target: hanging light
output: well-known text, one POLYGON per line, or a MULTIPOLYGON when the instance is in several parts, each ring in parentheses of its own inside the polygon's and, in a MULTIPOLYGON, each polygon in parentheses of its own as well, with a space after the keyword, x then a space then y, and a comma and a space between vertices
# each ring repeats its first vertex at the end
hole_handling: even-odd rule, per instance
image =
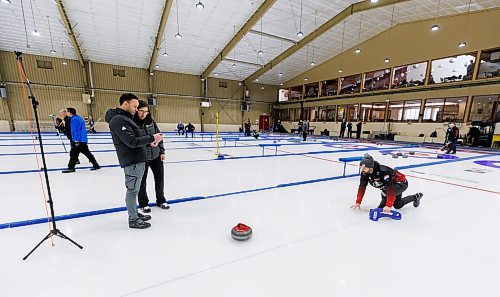
POLYGON ((258 53, 258 55, 263 55, 263 51, 261 50, 259 50, 258 53))
POLYGON ((378 3, 378 0, 370 0, 371 3, 378 3))
MULTIPOLYGON (((436 15, 435 22, 437 22, 438 16, 439 18, 440 2, 442 0, 439 0, 438 3, 438 5, 436 15)), ((437 24, 435 24, 431 27, 431 31, 438 31, 440 28, 441 27, 437 24)))
MULTIPOLYGON (((472 0, 469 0, 467 14, 466 20, 464 26, 464 31, 463 35, 465 36, 467 33, 467 29, 469 17, 470 9, 471 4, 472 0)), ((466 43, 463 39, 458 45, 459 48, 464 48, 466 45, 466 43)))
POLYGON ((308 81, 308 78, 306 77, 305 76, 304 81, 308 81))
POLYGON ((53 45, 53 40, 51 32, 51 28, 50 23, 49 16, 47 16, 47 19, 49 30, 50 39, 51 43, 51 48, 50 53, 52 54, 56 54, 56 50, 55 52, 53 45))
POLYGON ((64 66, 67 66, 68 64, 65 59, 64 46, 63 42, 62 44, 61 42, 61 46, 63 58, 64 59, 62 63, 64 66))
POLYGON ((343 71, 343 69, 341 68, 337 71, 340 73, 344 72, 343 71))
POLYGON ((281 73, 278 73, 278 76, 281 77, 283 76, 283 73, 279 72, 281 73))
POLYGON ((258 53, 258 55, 263 55, 262 46, 263 29, 263 21, 261 16, 260 23, 260 45, 258 53))
MULTIPOLYGON (((32 1, 30 0, 30 5, 31 11, 34 27, 33 33, 32 31, 33 36, 40 37, 40 33, 38 32, 36 24, 33 10, 32 1)), ((10 4, 11 2, 10 0, 7 2, 5 2, 2 0, 2 2, 10 4)))
POLYGON ((463 41, 459 43, 458 46, 460 48, 462 48, 466 46, 466 42, 464 41, 463 41))
POLYGON ((204 5, 200 0, 195 6, 197 7, 195 8, 202 9, 204 8, 204 5))
POLYGON ((242 86, 242 82, 238 82, 238 85, 241 86, 242 86))
POLYGON ((264 90, 264 86, 262 86, 261 89, 264 90))
POLYGON ((158 65, 157 63, 155 66, 156 69, 159 69, 160 67, 159 63, 158 65))
POLYGON ((152 76, 155 74, 152 72, 149 73, 151 77, 152 76))
POLYGON ((310 64, 311 66, 315 66, 315 62, 313 61, 311 61, 310 64))
POLYGON ((175 33, 175 38, 180 39, 182 38, 182 35, 180 34, 179 23, 179 13, 178 4, 178 0, 176 0, 176 14, 177 18, 176 16, 177 27, 178 31, 176 35, 175 33))
POLYGON ((233 68, 236 68, 237 66, 234 62, 232 65, 233 68))
POLYGON ((300 14, 299 27, 299 32, 297 34, 298 37, 301 38, 302 38, 304 34, 303 33, 301 29, 302 29, 301 27, 302 21, 303 5, 303 1, 301 0, 300 14))
POLYGON ((218 73, 214 73, 214 76, 218 76, 218 73))
POLYGON ((168 55, 169 54, 165 51, 162 55, 162 56, 167 57, 168 55))
POLYGON ((362 51, 361 50, 360 48, 356 48, 355 51, 356 54, 358 54, 362 51))
POLYGON ((281 83, 280 82, 280 86, 283 86, 285 84, 281 83))
POLYGON ((388 57, 387 56, 384 60, 385 64, 386 63, 390 62, 390 58, 388 57))
POLYGON ((257 78, 254 80, 257 82, 260 80, 257 78))
MULTIPOLYGON (((360 13, 360 22, 359 26, 358 39, 358 45, 360 44, 360 39, 362 24, 362 13, 360 13)), ((355 49, 355 53, 358 54, 361 52, 361 49, 358 47, 355 49)))

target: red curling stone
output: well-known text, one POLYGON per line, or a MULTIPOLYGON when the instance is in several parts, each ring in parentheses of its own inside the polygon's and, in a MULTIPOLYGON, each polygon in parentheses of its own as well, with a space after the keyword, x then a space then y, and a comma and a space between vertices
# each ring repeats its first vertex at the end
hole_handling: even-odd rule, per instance
POLYGON ((239 223, 231 229, 231 235, 233 239, 240 241, 244 241, 250 239, 252 236, 252 228, 242 223, 239 223))

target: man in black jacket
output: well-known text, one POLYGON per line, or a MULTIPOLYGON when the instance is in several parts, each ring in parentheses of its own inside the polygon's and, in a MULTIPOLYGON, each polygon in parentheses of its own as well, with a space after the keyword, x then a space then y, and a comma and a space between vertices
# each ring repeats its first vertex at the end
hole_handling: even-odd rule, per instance
POLYGON ((456 150, 457 142, 460 136, 459 131, 460 130, 456 127, 455 123, 450 123, 448 128, 446 137, 447 139, 444 143, 449 143, 448 147, 447 154, 456 154, 456 150))
POLYGON ((138 213, 136 205, 137 198, 145 168, 145 163, 147 159, 146 145, 157 146, 162 139, 162 134, 158 133, 151 135, 141 136, 138 126, 134 123, 132 119, 137 110, 139 104, 138 97, 127 92, 120 97, 120 107, 115 109, 111 109, 106 112, 105 120, 109 125, 112 137, 113 143, 115 147, 120 165, 124 169, 125 177, 125 183, 127 191, 125 200, 128 212, 130 228, 144 229, 152 226, 145 221, 151 219, 151 216, 138 213))

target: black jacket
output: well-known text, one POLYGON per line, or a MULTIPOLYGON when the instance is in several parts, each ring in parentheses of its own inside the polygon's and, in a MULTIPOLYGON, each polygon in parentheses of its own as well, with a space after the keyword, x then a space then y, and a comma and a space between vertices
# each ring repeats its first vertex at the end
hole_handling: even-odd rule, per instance
POLYGON ((185 128, 185 130, 189 132, 193 132, 195 130, 195 126, 191 124, 188 124, 185 128))
POLYGON ((143 136, 140 131, 139 127, 132 121, 132 115, 128 112, 119 108, 111 109, 106 112, 105 119, 109 126, 112 137, 113 143, 116 149, 120 165, 123 168, 137 163, 146 162, 147 159, 146 146, 154 141, 154 136, 143 136))
MULTIPOLYGON (((152 118, 149 113, 144 120, 139 119, 136 113, 134 117, 134 121, 137 125, 142 136, 153 135, 160 132, 159 128, 152 118)), ((165 153, 163 142, 162 140, 157 146, 153 147, 149 144, 146 146, 147 156, 147 160, 150 161, 155 159, 159 157, 160 155, 165 153)))

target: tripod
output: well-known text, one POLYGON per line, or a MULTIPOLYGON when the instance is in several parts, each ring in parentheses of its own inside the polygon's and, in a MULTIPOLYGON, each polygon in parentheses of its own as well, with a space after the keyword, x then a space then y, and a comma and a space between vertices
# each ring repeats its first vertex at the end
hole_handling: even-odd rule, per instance
POLYGON ((23 83, 26 84, 27 88, 29 92, 28 98, 31 102, 34 112, 37 131, 38 138, 39 142, 43 165, 43 169, 47 188, 48 198, 47 202, 50 207, 52 227, 49 233, 22 259, 25 260, 46 240, 53 236, 57 236, 63 239, 69 240, 72 243, 81 249, 83 249, 83 247, 64 234, 58 229, 57 229, 52 197, 51 192, 44 150, 40 128, 38 113, 38 107, 39 103, 34 96, 32 91, 30 82, 26 76, 25 73, 21 52, 15 52, 18 63, 20 74, 22 78, 23 83))

